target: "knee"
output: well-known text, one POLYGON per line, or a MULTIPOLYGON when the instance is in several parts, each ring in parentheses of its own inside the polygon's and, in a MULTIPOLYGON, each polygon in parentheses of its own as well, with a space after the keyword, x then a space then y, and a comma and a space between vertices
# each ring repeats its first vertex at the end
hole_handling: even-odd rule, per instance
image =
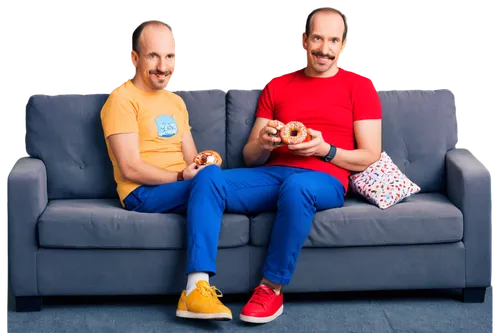
POLYGON ((286 181, 281 185, 280 190, 280 198, 286 197, 288 202, 288 200, 296 200, 298 199, 303 201, 305 199, 314 205, 315 199, 313 193, 311 190, 311 185, 307 178, 300 174, 295 174, 289 177, 288 177, 286 181))
POLYGON ((216 186, 222 186, 223 181, 223 177, 222 170, 216 165, 210 165, 206 167, 199 171, 193 179, 194 183, 212 184, 216 186))

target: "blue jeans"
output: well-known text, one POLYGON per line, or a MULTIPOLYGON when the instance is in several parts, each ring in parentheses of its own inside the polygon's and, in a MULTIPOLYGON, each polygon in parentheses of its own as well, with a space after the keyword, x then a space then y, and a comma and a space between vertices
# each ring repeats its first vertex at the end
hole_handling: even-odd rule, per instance
POLYGON ((217 249, 223 212, 247 214, 255 214, 265 212, 277 212, 276 219, 273 227, 267 256, 263 269, 263 276, 272 282, 279 284, 288 284, 294 271, 298 256, 303 245, 309 234, 315 212, 343 206, 344 202, 344 189, 339 180, 329 174, 297 168, 281 166, 268 166, 222 170, 217 166, 212 165, 202 169, 194 179, 153 186, 141 186, 124 199, 126 209, 140 212, 185 214, 187 222, 187 261, 186 274, 193 272, 207 272, 211 276, 215 275, 217 249))

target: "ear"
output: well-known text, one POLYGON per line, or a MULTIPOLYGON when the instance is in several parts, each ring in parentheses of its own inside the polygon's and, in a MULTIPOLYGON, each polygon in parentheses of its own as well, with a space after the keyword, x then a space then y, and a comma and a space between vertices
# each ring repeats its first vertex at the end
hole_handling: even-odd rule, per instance
POLYGON ((347 39, 344 39, 343 43, 342 41, 342 46, 340 52, 344 52, 343 51, 346 45, 347 41, 347 39))
POLYGON ((131 53, 131 58, 134 66, 137 67, 138 62, 139 58, 139 56, 137 52, 133 51, 131 53))
POLYGON ((346 38, 342 44, 342 55, 347 47, 348 44, 349 46, 349 40, 346 38))
POLYGON ((307 37, 306 33, 303 33, 302 38, 303 47, 306 51, 307 49, 307 37))

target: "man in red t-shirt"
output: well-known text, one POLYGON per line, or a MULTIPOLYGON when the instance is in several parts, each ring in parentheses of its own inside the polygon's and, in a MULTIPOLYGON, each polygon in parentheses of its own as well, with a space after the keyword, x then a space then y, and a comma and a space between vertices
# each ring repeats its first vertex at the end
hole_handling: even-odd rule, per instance
POLYGON ((243 152, 245 161, 249 168, 224 170, 226 206, 229 212, 256 213, 267 211, 277 211, 263 272, 263 279, 240 314, 240 319, 247 322, 262 323, 272 321, 283 312, 283 297, 281 286, 289 283, 300 251, 309 234, 315 212, 343 206, 350 172, 363 170, 378 159, 381 153, 381 105, 377 92, 369 79, 337 67, 338 59, 346 44, 347 24, 343 14, 333 8, 321 8, 314 11, 308 16, 302 45, 307 52, 307 66, 303 69, 275 78, 265 86, 259 99, 255 123, 243 152), (310 141, 294 145, 281 145, 274 128, 268 126, 269 120, 278 120, 286 124, 291 121, 299 121, 306 126, 311 137, 310 141))

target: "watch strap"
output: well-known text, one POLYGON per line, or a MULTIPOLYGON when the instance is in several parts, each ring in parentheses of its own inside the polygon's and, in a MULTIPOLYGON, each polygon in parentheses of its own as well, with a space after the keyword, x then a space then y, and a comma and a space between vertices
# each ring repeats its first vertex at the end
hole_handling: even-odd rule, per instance
POLYGON ((323 159, 325 162, 329 162, 335 157, 337 149, 336 147, 330 144, 330 149, 328 153, 323 159))

